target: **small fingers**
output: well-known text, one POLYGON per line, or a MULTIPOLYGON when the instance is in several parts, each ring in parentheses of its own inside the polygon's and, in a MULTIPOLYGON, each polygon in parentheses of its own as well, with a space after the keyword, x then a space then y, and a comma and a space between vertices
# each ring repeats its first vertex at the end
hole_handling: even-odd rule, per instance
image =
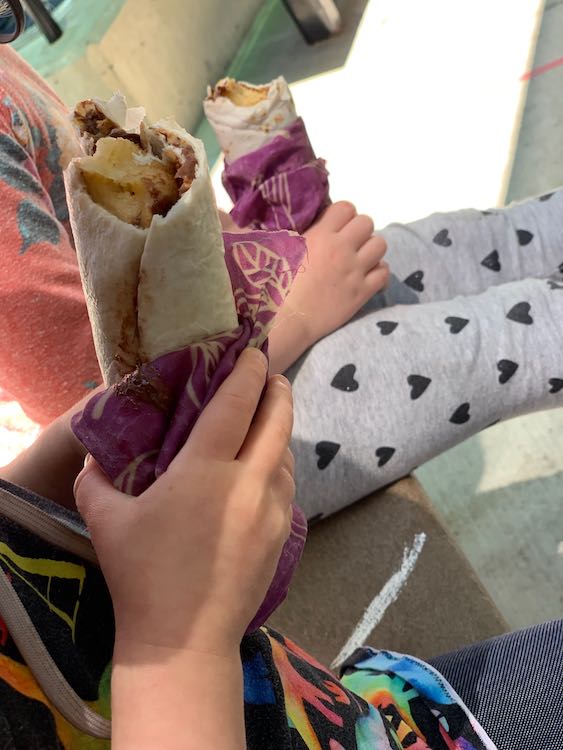
POLYGON ((277 471, 283 463, 288 462, 287 466, 292 466, 291 461, 287 456, 287 452, 293 425, 293 401, 291 388, 287 380, 282 376, 276 375, 270 379, 264 396, 243 446, 240 451, 238 457, 242 461, 254 465, 260 472, 271 473, 277 471))
POLYGON ((339 233, 342 239, 353 244, 358 249, 368 241, 372 235, 374 230, 374 224, 372 219, 366 215, 357 215, 342 228, 339 233))
POLYGON ((270 500, 271 503, 281 510, 283 516, 287 522, 287 530, 286 539, 291 530, 291 524, 293 512, 293 502, 295 498, 295 491, 296 491, 294 478, 288 474, 285 470, 281 469, 275 477, 272 484, 273 494, 270 500))
POLYGON ((273 494, 270 501, 276 504, 281 510, 287 522, 287 538, 291 530, 291 523, 293 515, 293 502, 295 498, 296 488, 293 472, 289 470, 286 464, 283 464, 273 478, 272 485, 273 494))
POLYGON ((171 464, 181 464, 187 453, 195 453, 204 458, 229 461, 235 459, 244 443, 255 415, 266 382, 267 372, 267 362, 265 356, 256 349, 246 349, 240 356, 232 372, 225 380, 204 410, 195 425, 185 445, 171 464))
POLYGON ((94 459, 90 458, 76 479, 74 485, 74 492, 77 508, 89 528, 97 528, 99 518, 102 524, 105 518, 108 523, 113 514, 107 511, 110 506, 116 513, 116 496, 122 494, 117 492, 109 479, 94 459))
POLYGON ((295 483, 293 465, 289 465, 285 460, 280 467, 276 475, 277 482, 283 486, 284 490, 284 499, 281 501, 290 505, 293 501, 295 493, 295 483))
POLYGON ((385 240, 381 237, 377 235, 374 235, 358 250, 357 257, 362 267, 366 273, 375 268, 382 260, 386 252, 387 248, 385 240))
POLYGON ((293 454, 289 447, 287 448, 282 461, 282 468, 286 469, 288 473, 292 476, 294 475, 295 467, 295 459, 293 454))
POLYGON ((287 448, 277 475, 278 481, 286 491, 285 494, 285 501, 290 505, 293 500, 295 495, 295 485, 294 474, 295 462, 294 457, 289 448, 287 448))
POLYGON ((347 201, 340 201, 330 205, 324 212, 318 220, 313 226, 322 226, 329 231, 338 232, 356 216, 356 209, 354 205, 347 201))
POLYGON ((388 264, 384 261, 382 261, 365 276, 365 283, 370 295, 374 294, 385 289, 389 283, 390 273, 388 264))

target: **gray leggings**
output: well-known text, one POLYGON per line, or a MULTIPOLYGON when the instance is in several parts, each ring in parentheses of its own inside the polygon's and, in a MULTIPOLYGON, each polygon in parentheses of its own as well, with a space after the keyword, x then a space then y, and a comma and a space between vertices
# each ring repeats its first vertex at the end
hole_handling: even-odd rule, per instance
POLYGON ((431 664, 446 678, 479 721, 499 750, 555 750, 560 747, 563 733, 563 620, 559 620, 495 638, 431 660, 431 664))
POLYGON ((563 405, 563 189, 502 209, 436 214, 409 225, 391 225, 381 232, 387 240, 392 279, 388 289, 374 297, 351 322, 316 344, 287 372, 294 385, 295 423, 292 448, 296 458, 297 500, 309 518, 328 515, 412 471, 415 467, 490 425, 527 412, 563 405))

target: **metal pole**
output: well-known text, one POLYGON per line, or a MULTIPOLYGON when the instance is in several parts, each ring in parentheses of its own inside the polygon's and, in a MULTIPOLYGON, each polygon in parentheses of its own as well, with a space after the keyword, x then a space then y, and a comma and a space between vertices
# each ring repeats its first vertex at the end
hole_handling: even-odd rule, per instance
POLYGON ((31 17, 50 43, 53 43, 61 37, 62 31, 60 27, 56 22, 41 0, 21 0, 27 12, 31 17))

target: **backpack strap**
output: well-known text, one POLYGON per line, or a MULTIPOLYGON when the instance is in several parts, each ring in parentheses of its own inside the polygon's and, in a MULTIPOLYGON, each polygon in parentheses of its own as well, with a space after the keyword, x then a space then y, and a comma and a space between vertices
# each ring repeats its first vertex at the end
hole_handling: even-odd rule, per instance
POLYGON ((4 488, 0 487, 0 514, 14 523, 36 535, 45 541, 86 561, 99 567, 96 555, 90 540, 71 527, 21 497, 14 494, 4 488))
MULTIPOLYGON (((94 711, 81 699, 69 684, 52 658, 7 575, 0 568, 0 615, 3 619, 17 648, 46 696, 63 717, 81 731, 93 737, 108 740, 111 736, 111 722, 94 711)), ((97 559, 89 539, 42 510, 5 489, 0 488, 0 514, 49 543, 98 566, 97 559)))

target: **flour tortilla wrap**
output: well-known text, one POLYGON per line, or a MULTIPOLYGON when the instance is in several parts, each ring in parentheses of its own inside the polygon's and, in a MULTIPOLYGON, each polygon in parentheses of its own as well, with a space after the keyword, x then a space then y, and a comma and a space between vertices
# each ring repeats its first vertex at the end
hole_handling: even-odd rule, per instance
MULTIPOLYGON (((124 99, 116 97, 108 103, 89 100, 78 105, 75 115, 89 158, 73 160, 65 176, 74 235, 97 348, 106 382, 116 384, 93 396, 72 421, 72 430, 118 490, 137 497, 162 475, 185 443, 197 419, 235 365, 237 359, 248 346, 267 352, 267 335, 305 256, 305 239, 292 232, 252 232, 221 235, 203 147, 175 123, 163 120, 151 128, 135 113, 132 128, 124 99)), ((248 633, 262 625, 283 599, 303 549, 308 526, 301 511, 294 506, 290 535, 283 548, 276 571, 264 600, 248 628, 248 633)))
POLYGON ((204 104, 204 110, 225 154, 225 161, 222 182, 233 203, 231 217, 239 227, 266 230, 290 230, 302 233, 310 226, 330 202, 328 176, 324 160, 317 158, 309 140, 303 120, 297 116, 286 80, 280 77, 268 84, 257 86, 227 78, 222 80, 209 92, 204 104))
POLYGON ((213 129, 227 161, 231 162, 244 155, 260 148, 285 131, 297 118, 295 106, 287 82, 281 76, 266 84, 257 86, 246 82, 239 82, 229 78, 222 79, 213 88, 209 87, 207 96, 203 104, 205 114, 213 129))
MULTIPOLYGON (((121 106, 119 96, 108 102, 89 102, 115 126, 106 137, 108 127, 92 116, 79 122, 89 151, 109 149, 110 157, 103 165, 104 176, 86 171, 95 167, 96 154, 73 159, 65 173, 71 224, 97 353, 106 384, 113 383, 142 363, 151 361, 159 356, 237 327, 238 319, 229 275, 225 264, 223 240, 203 145, 172 120, 161 120, 150 128, 121 106), (111 149, 140 149, 133 156, 136 170, 141 170, 136 185, 145 180, 142 169, 159 167, 163 160, 176 172, 169 184, 182 181, 182 170, 191 170, 190 181, 184 180, 174 204, 163 208, 157 200, 155 208, 163 212, 149 216, 149 226, 135 226, 93 200, 85 180, 96 179, 98 193, 114 183, 107 182, 112 172, 111 149), (120 126, 125 123, 139 123, 127 131, 120 126)), ((121 184, 116 195, 121 199, 121 184)))

